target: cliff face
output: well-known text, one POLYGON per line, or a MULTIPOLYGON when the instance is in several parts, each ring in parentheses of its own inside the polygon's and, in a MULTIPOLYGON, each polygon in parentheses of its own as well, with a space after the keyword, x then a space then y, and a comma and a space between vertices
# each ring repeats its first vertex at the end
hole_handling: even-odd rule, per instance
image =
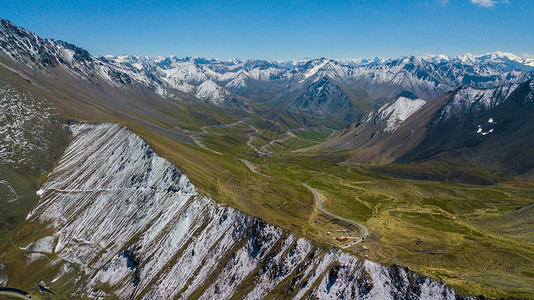
MULTIPOLYGON (((199 195, 189 179, 167 161, 157 156, 143 140, 119 125, 105 124, 101 125, 80 125, 74 128, 74 139, 57 165, 39 191, 40 201, 27 217, 28 229, 18 246, 26 264, 20 265, 0 264, 8 273, 7 284, 30 286, 43 281, 48 288, 69 297, 88 297, 111 296, 123 299, 161 299, 198 297, 204 299, 239 297, 253 300, 275 295, 281 298, 381 298, 455 298, 455 292, 443 284, 404 269, 385 267, 369 261, 362 261, 337 249, 320 249, 304 239, 299 239, 281 229, 199 195)), ((0 259, 6 262, 5 252, 0 259)))

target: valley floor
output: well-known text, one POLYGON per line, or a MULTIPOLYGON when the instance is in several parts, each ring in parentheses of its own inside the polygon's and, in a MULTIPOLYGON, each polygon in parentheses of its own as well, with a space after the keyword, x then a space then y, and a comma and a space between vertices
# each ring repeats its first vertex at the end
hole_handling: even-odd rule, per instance
MULTIPOLYGON (((211 151, 204 151, 205 159, 226 170, 222 173, 189 171, 201 167, 183 164, 184 153, 166 152, 172 142, 145 138, 165 155, 184 169, 201 189, 217 199, 276 224, 319 242, 345 248, 351 252, 378 262, 401 265, 446 282, 467 293, 492 297, 514 296, 529 297, 534 296, 534 284, 532 270, 534 263, 534 236, 531 228, 534 216, 533 211, 534 185, 530 182, 455 164, 454 167, 466 173, 496 179, 499 183, 487 186, 473 185, 451 181, 428 181, 395 178, 367 166, 342 166, 343 154, 321 155, 296 150, 317 144, 331 133, 329 129, 293 131, 296 137, 289 138, 274 125, 262 127, 252 120, 223 130, 211 128, 201 136, 202 142, 211 151), (347 224, 317 209, 314 196, 301 182, 305 183, 323 196, 324 208, 341 217, 361 223, 370 229, 369 238, 363 243, 350 243, 354 236, 347 236, 351 229, 347 224), (254 148, 263 146, 273 154, 261 155, 254 148), (334 238, 346 235, 350 242, 340 242, 334 238), (236 158, 244 161, 240 166, 234 163, 236 158), (252 130, 250 126, 259 127, 252 130)), ((418 167, 420 172, 440 172, 440 166, 407 166, 407 171, 418 167)))

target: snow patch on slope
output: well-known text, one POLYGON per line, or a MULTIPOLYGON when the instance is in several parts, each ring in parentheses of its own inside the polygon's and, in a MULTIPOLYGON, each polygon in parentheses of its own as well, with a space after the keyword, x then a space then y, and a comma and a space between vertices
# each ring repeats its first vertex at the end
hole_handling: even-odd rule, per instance
POLYGON ((63 127, 59 123, 57 119, 57 112, 45 99, 39 98, 27 91, 21 91, 5 84, 0 79, 0 162, 12 167, 20 169, 30 170, 40 174, 48 167, 49 162, 54 154, 55 149, 51 145, 55 139, 65 133, 63 127))
POLYGON ((53 253, 54 245, 54 238, 50 236, 46 236, 36 241, 31 243, 24 247, 20 247, 21 250, 29 251, 34 252, 40 252, 49 253, 49 254, 53 253))
POLYGON ((378 115, 380 119, 387 119, 387 125, 383 132, 392 132, 396 130, 400 124, 414 113, 420 109, 427 102, 422 99, 411 99, 404 97, 399 97, 395 102, 382 106, 378 111, 378 115))
POLYGON ((2 262, 0 262, 0 286, 7 286, 8 278, 8 276, 5 264, 2 262))

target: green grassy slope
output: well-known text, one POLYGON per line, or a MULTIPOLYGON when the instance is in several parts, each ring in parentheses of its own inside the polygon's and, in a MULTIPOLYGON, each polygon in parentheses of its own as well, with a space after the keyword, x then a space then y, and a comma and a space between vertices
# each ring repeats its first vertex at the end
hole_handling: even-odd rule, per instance
POLYGON ((37 203, 38 198, 35 192, 38 188, 37 179, 35 176, 21 174, 15 170, 4 165, 0 165, 0 243, 3 243, 17 227, 20 223, 24 221, 28 211, 37 203))
POLYGON ((69 134, 63 124, 67 121, 61 119, 58 111, 49 102, 50 94, 10 71, 0 67, 0 113, 4 114, 0 118, 0 148, 2 149, 0 159, 0 243, 5 241, 25 218, 30 209, 37 203, 38 199, 36 192, 46 173, 60 156, 69 139, 69 134))

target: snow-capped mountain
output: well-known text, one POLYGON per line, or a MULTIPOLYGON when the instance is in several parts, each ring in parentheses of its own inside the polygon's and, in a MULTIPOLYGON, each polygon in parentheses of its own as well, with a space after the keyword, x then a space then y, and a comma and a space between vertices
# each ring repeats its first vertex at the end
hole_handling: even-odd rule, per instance
POLYGON ((74 140, 39 191, 40 201, 26 218, 38 234, 26 232, 27 238, 19 239, 17 255, 23 258, 19 264, 2 263, 3 270, 7 270, 6 284, 13 284, 22 278, 29 285, 41 284, 70 298, 167 299, 175 298, 224 299, 236 298, 249 299, 262 299, 268 297, 334 299, 375 299, 379 298, 456 299, 455 291, 442 283, 413 272, 406 268, 387 267, 368 261, 362 261, 351 255, 336 249, 323 249, 304 239, 200 195, 188 178, 167 161, 156 155, 144 141, 120 125, 103 124, 99 125, 79 125, 73 128, 74 140), (46 269, 46 273, 32 271, 46 269))
POLYGON ((198 98, 208 103, 213 104, 217 106, 229 106, 249 111, 250 109, 245 100, 238 96, 232 93, 226 89, 220 86, 212 80, 206 80, 197 87, 195 94, 198 98))
MULTIPOLYGON (((469 60, 462 57, 450 58, 445 56, 421 57, 410 57, 393 60, 376 59, 366 61, 361 59, 358 64, 353 61, 340 61, 328 59, 320 59, 306 60, 287 63, 260 61, 235 61, 223 63, 219 61, 206 60, 201 63, 195 61, 193 70, 189 65, 185 74, 182 68, 176 70, 178 62, 170 63, 166 60, 145 59, 145 66, 142 71, 153 70, 154 77, 164 83, 159 90, 172 88, 191 93, 195 91, 193 87, 210 80, 234 93, 249 98, 253 103, 256 99, 254 95, 259 89, 270 95, 289 107, 299 98, 311 93, 311 89, 320 87, 316 83, 325 78, 354 90, 366 90, 372 98, 391 97, 407 90, 420 98, 431 99, 464 85, 480 88, 489 88, 508 83, 521 83, 533 77, 530 66, 523 60, 514 60, 504 66, 497 56, 483 56, 473 57, 469 60)), ((366 111, 354 111, 354 116, 366 113, 366 111)), ((178 61, 180 64, 191 64, 191 62, 178 61)), ((120 69, 130 69, 122 65, 120 69)), ((327 115, 317 115, 318 119, 327 115)), ((342 100, 351 95, 345 95, 342 100)), ((356 102, 360 99, 350 99, 356 102)), ((343 106, 343 102, 336 105, 343 106)), ((344 119, 341 115, 337 119, 344 119)))
POLYGON ((519 84, 511 84, 492 89, 478 89, 470 87, 464 87, 458 90, 453 97, 441 110, 438 118, 433 122, 444 122, 453 119, 463 120, 470 115, 482 113, 498 106, 504 101, 518 88, 519 84))
POLYGON ((386 104, 359 121, 355 122, 339 132, 321 146, 325 149, 331 149, 354 151, 352 162, 368 162, 389 163, 395 161, 405 162, 431 158, 439 154, 459 154, 467 160, 489 167, 505 170, 515 174, 528 172, 534 168, 534 161, 526 150, 534 146, 534 138, 531 133, 534 132, 534 81, 528 81, 521 84, 511 84, 489 89, 481 89, 465 86, 445 95, 432 100, 412 99, 400 97, 394 102, 386 104))
POLYGON ((519 56, 512 53, 509 53, 498 51, 495 52, 478 55, 467 54, 456 57, 455 59, 465 63, 480 64, 485 64, 497 66, 506 71, 521 70, 534 71, 534 57, 529 56, 527 55, 519 56))
POLYGON ((166 69, 162 69, 161 71, 164 75, 161 79, 172 87, 185 92, 191 92, 194 90, 194 86, 213 79, 217 77, 216 73, 204 66, 189 62, 179 62, 175 61, 170 63, 166 69))
POLYGON ((0 19, 0 47, 3 53, 15 60, 36 68, 39 68, 61 64, 65 65, 71 68, 79 70, 85 68, 87 64, 92 63, 92 58, 88 52, 80 48, 62 41, 58 41, 49 39, 42 39, 31 32, 16 26, 4 19, 0 19))
MULTIPOLYGON (((316 83, 326 78, 337 85, 342 85, 352 90, 365 90, 371 99, 391 98, 406 90, 420 98, 431 99, 465 85, 477 88, 490 88, 512 83, 520 83, 534 77, 534 58, 526 56, 522 57, 508 53, 498 52, 475 56, 470 54, 456 57, 433 55, 395 59, 355 59, 335 60, 326 58, 298 60, 284 62, 259 60, 242 61, 235 59, 229 60, 207 59, 194 57, 182 58, 173 57, 105 56, 98 57, 92 56, 85 50, 65 42, 39 38, 34 34, 5 20, 0 20, 0 50, 4 56, 41 72, 47 68, 62 68, 76 76, 91 82, 100 80, 116 87, 132 87, 142 90, 149 89, 163 97, 187 102, 185 98, 192 98, 223 107, 235 108, 234 99, 242 103, 236 107, 249 107, 244 98, 220 97, 222 93, 211 93, 216 99, 198 98, 199 87, 206 82, 211 86, 216 85, 253 102, 267 98, 282 106, 290 106, 298 98, 310 93, 312 88, 321 88, 316 83)), ((369 111, 357 107, 354 116, 365 114, 369 111)), ((361 100, 347 93, 348 98, 355 103, 361 100)), ((345 101, 345 97, 339 97, 340 101, 345 101)), ((334 105, 341 107, 344 103, 334 105)))
POLYGON ((411 98, 403 96, 399 96, 394 101, 385 104, 378 109, 369 114, 339 131, 320 146, 328 151, 334 150, 357 151, 351 161, 358 162, 389 163, 394 161, 396 158, 410 150, 420 140, 425 128, 425 117, 419 119, 418 114, 427 115, 429 110, 434 113, 439 106, 440 100, 435 100, 428 101, 418 98, 411 98))
POLYGON ((463 87, 455 91, 428 123, 425 138, 411 151, 400 158, 401 161, 424 159, 440 153, 450 152, 463 154, 468 160, 472 160, 482 165, 505 170, 513 174, 519 174, 530 172, 534 167, 534 160, 526 149, 530 149, 534 144, 534 138, 531 133, 534 132, 534 81, 530 81, 520 84, 511 84, 491 89, 477 89, 469 87, 463 87))
POLYGON ((290 103, 289 108, 290 111, 313 116, 317 118, 336 117, 340 117, 346 120, 350 120, 354 117, 350 115, 352 113, 353 109, 351 101, 343 92, 341 88, 334 84, 331 80, 326 77, 324 77, 318 81, 313 83, 307 88, 305 93, 290 103))
MULTIPOLYGON (((91 56, 87 51, 68 43, 51 39, 43 39, 24 29, 16 26, 6 20, 0 19, 0 49, 4 55, 35 70, 43 72, 46 68, 60 68, 77 77, 92 83, 99 80, 116 87, 133 87, 139 89, 147 88, 162 96, 174 99, 181 99, 175 95, 174 90, 194 95, 197 86, 208 80, 217 78, 218 74, 207 67, 198 63, 193 59, 159 58, 150 58, 135 56, 105 56, 99 57, 91 56)), ((208 101, 222 107, 226 107, 226 103, 219 101, 208 101)), ((233 108, 236 103, 229 103, 228 107, 233 108)), ((242 103, 238 106, 248 107, 248 104, 242 103)), ((233 101, 243 101, 234 97, 233 101)), ((217 60, 210 63, 215 64, 217 60)))

